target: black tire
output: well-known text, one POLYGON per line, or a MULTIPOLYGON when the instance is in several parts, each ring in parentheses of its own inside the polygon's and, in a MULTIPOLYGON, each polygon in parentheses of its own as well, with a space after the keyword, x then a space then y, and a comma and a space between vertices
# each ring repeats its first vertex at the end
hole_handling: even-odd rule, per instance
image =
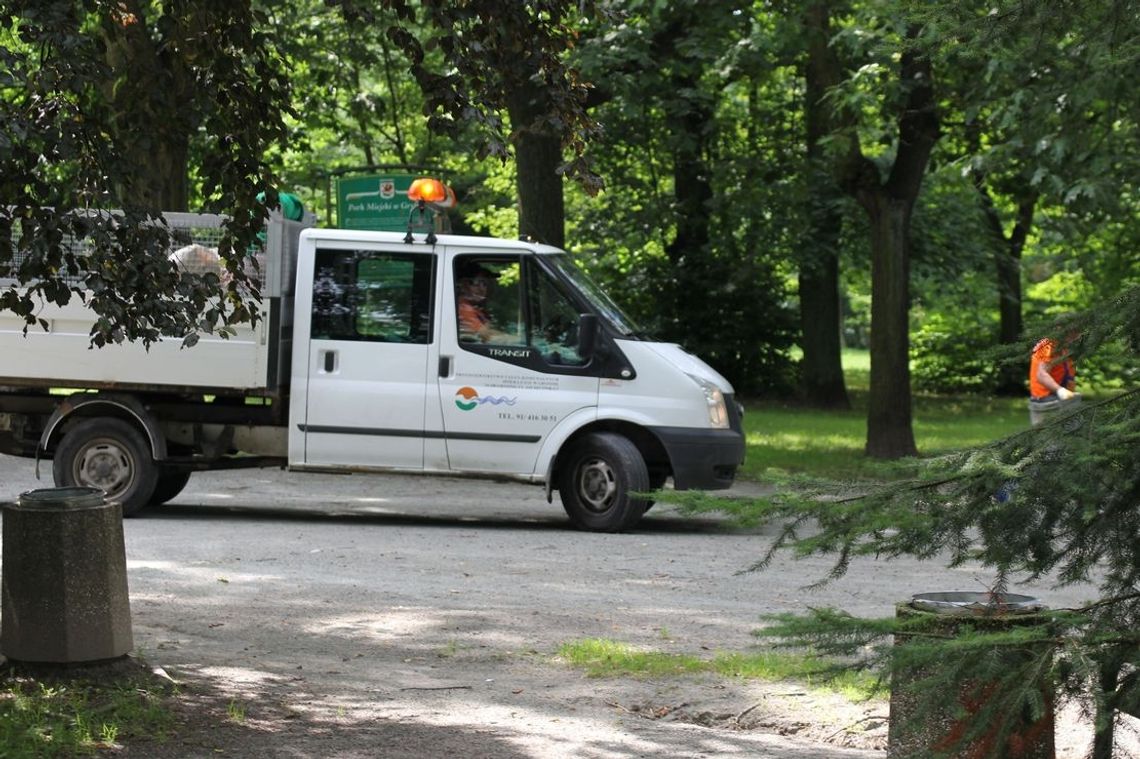
POLYGON ((188 483, 192 471, 174 470, 163 468, 159 472, 155 489, 150 501, 150 505, 155 506, 164 504, 178 496, 188 483))
POLYGON ((630 529, 641 519, 648 503, 643 499, 631 497, 631 493, 649 491, 649 476, 645 462, 636 446, 626 438, 616 433, 599 432, 588 434, 572 445, 561 462, 558 478, 560 496, 564 508, 572 523, 580 529, 602 532, 617 532, 630 529))
POLYGON ((126 421, 110 418, 92 418, 79 421, 68 429, 53 456, 53 478, 58 487, 79 486, 101 488, 109 499, 121 503, 124 516, 133 515, 149 503, 155 491, 158 478, 158 469, 153 460, 149 446, 141 433, 126 421))
MULTIPOLYGON (((668 472, 664 470, 651 471, 649 475, 649 484, 647 489, 650 491, 656 491, 662 489, 665 485, 668 479, 668 472)), ((649 511, 656 502, 654 499, 645 499, 646 506, 644 510, 649 511)))

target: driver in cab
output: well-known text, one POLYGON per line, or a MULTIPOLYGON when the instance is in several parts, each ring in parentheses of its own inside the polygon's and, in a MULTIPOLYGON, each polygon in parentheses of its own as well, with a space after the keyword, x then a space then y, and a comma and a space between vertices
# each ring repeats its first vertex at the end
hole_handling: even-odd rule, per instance
POLYGON ((496 282, 496 275, 481 266, 475 265, 464 270, 457 282, 457 311, 460 339, 467 342, 496 343, 510 342, 510 335, 495 328, 487 308, 488 298, 496 282))

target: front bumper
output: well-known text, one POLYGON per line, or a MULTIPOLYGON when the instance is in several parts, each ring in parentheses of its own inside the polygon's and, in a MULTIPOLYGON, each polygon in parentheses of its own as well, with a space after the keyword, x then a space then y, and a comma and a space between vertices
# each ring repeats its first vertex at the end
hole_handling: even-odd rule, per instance
POLYGON ((653 427, 652 431, 662 443, 669 457, 673 474, 674 488, 678 490, 698 489, 703 490, 719 490, 731 487, 738 467, 743 461, 745 447, 743 433, 734 429, 705 429, 666 427, 653 427))

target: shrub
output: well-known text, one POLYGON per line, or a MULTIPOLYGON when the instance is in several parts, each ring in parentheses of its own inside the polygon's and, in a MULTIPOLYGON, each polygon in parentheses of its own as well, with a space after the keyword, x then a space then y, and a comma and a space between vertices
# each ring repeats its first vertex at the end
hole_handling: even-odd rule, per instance
POLYGON ((911 346, 912 380, 915 390, 934 393, 991 393, 997 385, 998 367, 991 354, 994 346, 997 328, 996 319, 992 314, 951 312, 931 314, 913 337, 911 346))

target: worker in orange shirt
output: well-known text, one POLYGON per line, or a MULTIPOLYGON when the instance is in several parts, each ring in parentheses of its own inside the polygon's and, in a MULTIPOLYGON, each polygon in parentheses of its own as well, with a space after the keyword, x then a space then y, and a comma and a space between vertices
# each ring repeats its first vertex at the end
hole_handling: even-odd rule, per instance
POLYGON ((1039 402, 1058 400, 1071 400, 1075 395, 1075 370, 1067 351, 1059 351, 1054 341, 1049 338, 1043 338, 1036 343, 1032 352, 1029 374, 1029 380, 1031 400, 1039 402))

